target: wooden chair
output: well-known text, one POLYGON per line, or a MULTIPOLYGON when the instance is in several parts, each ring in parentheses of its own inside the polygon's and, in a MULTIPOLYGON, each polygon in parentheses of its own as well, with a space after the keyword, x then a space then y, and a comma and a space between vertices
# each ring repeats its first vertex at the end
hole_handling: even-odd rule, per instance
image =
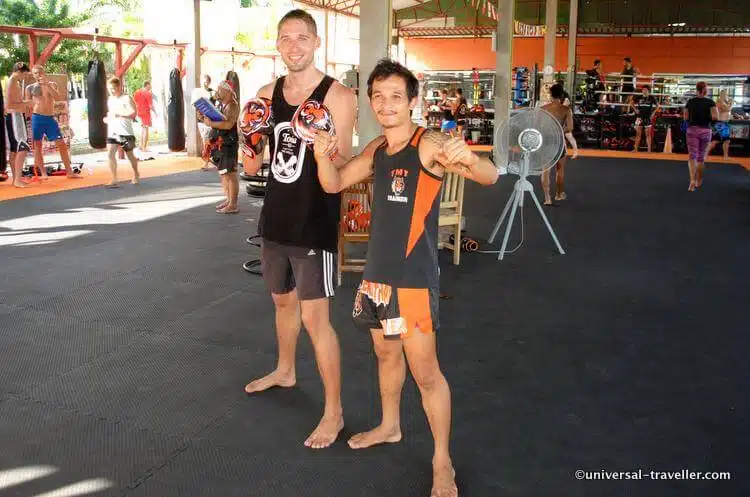
POLYGON ((439 220, 439 227, 450 226, 456 227, 453 232, 454 244, 447 241, 439 243, 439 248, 448 248, 453 250, 453 265, 459 265, 461 248, 461 224, 465 182, 465 178, 455 173, 446 172, 444 176, 441 197, 439 220))
POLYGON ((350 201, 355 201, 359 203, 363 213, 370 213, 372 202, 372 184, 371 179, 367 181, 353 185, 342 192, 340 212, 341 223, 339 231, 338 246, 337 269, 337 275, 338 287, 342 282, 342 275, 344 271, 355 272, 363 272, 365 267, 366 259, 362 258, 352 258, 347 255, 347 244, 367 244, 369 240, 369 228, 353 227, 347 225, 345 221, 350 201))

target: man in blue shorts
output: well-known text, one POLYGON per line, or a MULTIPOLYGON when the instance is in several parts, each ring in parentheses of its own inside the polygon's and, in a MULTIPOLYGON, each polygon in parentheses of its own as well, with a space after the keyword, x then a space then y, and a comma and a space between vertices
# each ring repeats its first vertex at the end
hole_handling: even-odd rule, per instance
POLYGON ((69 152, 54 116, 54 101, 61 98, 57 84, 48 80, 44 68, 40 65, 35 65, 32 69, 32 73, 36 82, 26 87, 25 94, 25 101, 31 101, 33 105, 32 124, 32 133, 35 168, 39 169, 42 179, 47 179, 47 173, 43 163, 42 142, 45 136, 50 141, 55 141, 66 171, 66 175, 69 179, 80 178, 79 174, 74 173, 71 167, 69 152))

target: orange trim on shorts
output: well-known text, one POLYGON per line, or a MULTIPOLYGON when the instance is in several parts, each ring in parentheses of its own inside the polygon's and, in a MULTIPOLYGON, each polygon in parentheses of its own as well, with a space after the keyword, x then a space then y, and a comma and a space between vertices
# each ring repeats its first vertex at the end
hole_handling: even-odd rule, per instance
POLYGON ((429 289, 421 288, 397 288, 397 294, 399 311, 399 315, 405 320, 407 331, 403 336, 406 337, 413 330, 419 329, 424 333, 429 333, 433 331, 429 289))

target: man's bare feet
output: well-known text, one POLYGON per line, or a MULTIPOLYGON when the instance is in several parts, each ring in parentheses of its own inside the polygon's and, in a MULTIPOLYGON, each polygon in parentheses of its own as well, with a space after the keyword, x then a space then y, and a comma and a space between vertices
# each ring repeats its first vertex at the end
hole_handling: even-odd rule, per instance
POLYGON ((333 416, 324 416, 316 428, 303 444, 307 447, 317 449, 327 448, 334 443, 344 425, 343 415, 340 413, 333 416))
POLYGON ((222 214, 235 214, 239 212, 239 208, 238 207, 227 204, 226 206, 220 209, 217 209, 216 212, 222 214))
POLYGON ((222 209, 226 207, 228 203, 228 200, 225 199, 220 203, 216 205, 216 210, 218 210, 222 209))
POLYGON ((108 183, 104 186, 107 188, 115 189, 113 188, 119 188, 119 184, 115 181, 114 180, 109 183, 108 183))
POLYGON ((689 186, 688 191, 691 192, 695 191, 695 182, 691 181, 690 185, 689 186))
POLYGON ((386 426, 382 424, 372 430, 360 433, 355 435, 349 439, 348 444, 352 449, 362 449, 386 443, 397 443, 403 438, 400 430, 400 426, 386 426))
POLYGON ((66 174, 66 177, 69 179, 81 179, 83 176, 78 173, 71 172, 71 173, 66 174))
POLYGON ((17 188, 28 188, 32 186, 32 185, 20 181, 18 182, 13 182, 12 185, 13 186, 17 188))
POLYGON ((255 380, 246 385, 245 392, 247 395, 263 391, 275 387, 290 388, 295 386, 296 382, 296 375, 294 371, 289 372, 285 372, 277 370, 257 380, 255 380))
POLYGON ((140 183, 140 178, 139 174, 135 174, 131 182, 131 183, 135 185, 140 183))
POLYGON ((555 196, 555 200, 559 201, 566 200, 567 198, 567 196, 565 192, 561 193, 560 193, 555 196))
POLYGON ((458 497, 458 490, 455 481, 455 471, 451 463, 437 465, 433 464, 433 485, 430 497, 458 497))

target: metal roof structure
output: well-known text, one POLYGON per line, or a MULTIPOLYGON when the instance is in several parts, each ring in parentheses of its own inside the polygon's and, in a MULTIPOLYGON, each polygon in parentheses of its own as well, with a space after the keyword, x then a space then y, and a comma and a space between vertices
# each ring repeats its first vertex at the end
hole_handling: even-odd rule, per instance
MULTIPOLYGON (((750 0, 676 0, 657 2, 650 0, 579 0, 579 34, 691 34, 750 33, 750 0)), ((492 11, 497 0, 392 0, 392 6, 396 14, 396 25, 402 37, 423 37, 488 36, 496 24, 496 13, 492 11)), ((545 0, 515 0, 515 20, 530 25, 545 25, 545 0)), ((360 0, 294 0, 298 3, 358 17, 360 0)), ((567 33, 570 0, 558 0, 558 32, 567 33)))

